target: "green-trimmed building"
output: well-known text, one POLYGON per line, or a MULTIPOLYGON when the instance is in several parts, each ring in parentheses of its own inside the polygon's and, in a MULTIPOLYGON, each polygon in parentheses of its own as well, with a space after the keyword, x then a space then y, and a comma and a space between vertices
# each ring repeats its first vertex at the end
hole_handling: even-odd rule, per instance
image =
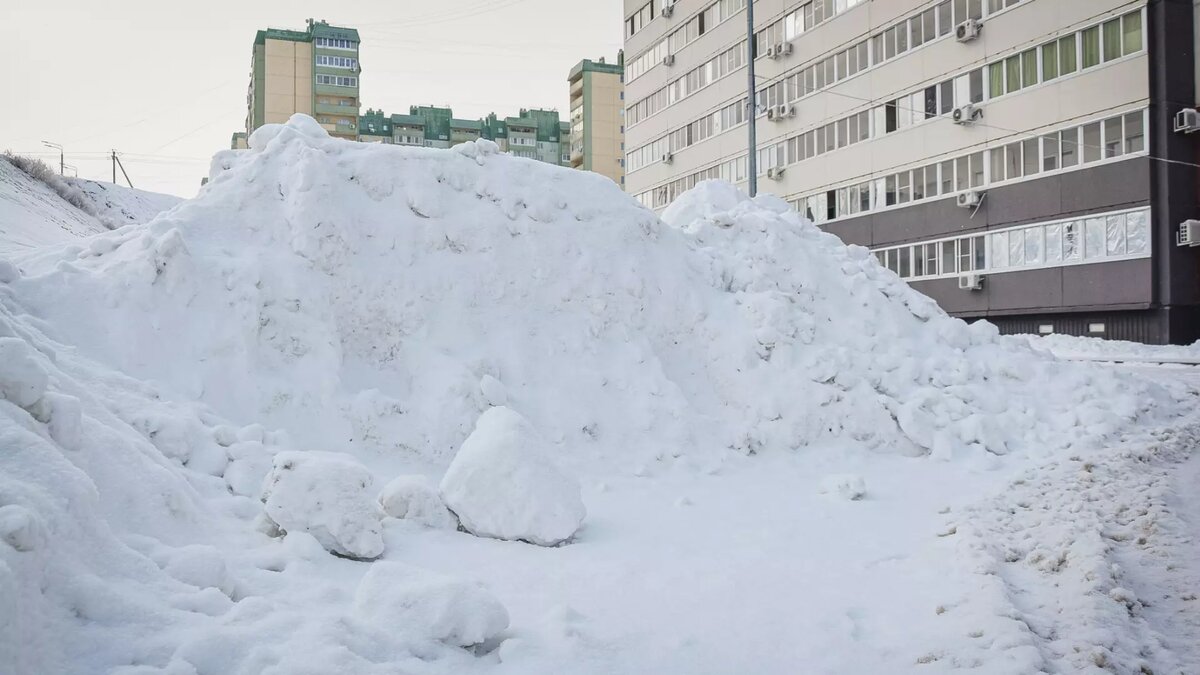
POLYGON ((569 73, 570 106, 569 164, 573 167, 605 174, 624 188, 624 112, 623 89, 623 52, 618 52, 617 63, 606 63, 604 57, 595 62, 586 59, 577 64, 569 73))
POLYGON ((493 113, 482 119, 474 120, 455 118, 451 108, 430 106, 411 106, 408 114, 393 114, 389 116, 380 111, 368 109, 367 113, 359 118, 359 140, 366 142, 382 142, 402 145, 445 148, 482 138, 495 141, 503 151, 553 164, 565 166, 570 163, 567 141, 570 131, 570 124, 560 120, 558 111, 537 109, 520 109, 518 116, 502 118, 493 113))
POLYGON ((263 124, 284 122, 293 114, 299 112, 312 116, 333 136, 354 140, 359 137, 360 86, 359 35, 356 29, 329 25, 325 22, 309 19, 305 31, 268 28, 257 32, 253 48, 252 69, 247 98, 248 108, 245 131, 248 135, 263 124))

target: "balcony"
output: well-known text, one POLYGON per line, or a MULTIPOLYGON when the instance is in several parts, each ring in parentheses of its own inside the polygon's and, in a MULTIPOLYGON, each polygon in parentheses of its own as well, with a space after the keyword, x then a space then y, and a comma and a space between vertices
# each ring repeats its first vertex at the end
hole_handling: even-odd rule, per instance
POLYGON ((350 105, 341 105, 317 103, 315 107, 316 114, 324 114, 351 117, 357 118, 359 109, 358 106, 350 105))

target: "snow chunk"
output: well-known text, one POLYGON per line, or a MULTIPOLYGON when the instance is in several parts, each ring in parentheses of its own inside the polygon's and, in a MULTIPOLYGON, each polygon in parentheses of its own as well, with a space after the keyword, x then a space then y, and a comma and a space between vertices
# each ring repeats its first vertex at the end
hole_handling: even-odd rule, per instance
POLYGON ((480 383, 480 389, 482 394, 489 405, 494 406, 503 406, 507 405, 507 390, 501 382, 491 375, 484 375, 480 383))
POLYGON ((172 553, 170 559, 163 568, 166 573, 178 581, 200 588, 216 588, 228 597, 233 593, 234 585, 223 557, 215 547, 203 545, 189 545, 178 549, 172 553))
POLYGON ((479 644, 491 639, 508 627, 509 617, 506 608, 489 593, 477 585, 399 563, 381 561, 373 564, 360 582, 355 596, 354 609, 359 618, 386 631, 419 632, 414 637, 437 640, 463 647, 479 644))
POLYGON ((21 505, 11 504, 0 507, 0 539, 10 546, 19 551, 32 551, 41 548, 45 542, 45 528, 40 518, 33 512, 21 505))
POLYGON ((458 522, 454 515, 447 509, 440 496, 437 488, 427 477, 418 475, 403 475, 395 478, 387 484, 379 496, 379 502, 385 514, 392 517, 410 520, 432 528, 456 530, 458 522))
POLYGON ((864 479, 856 474, 834 474, 825 477, 821 482, 821 492, 850 500, 860 500, 866 495, 866 488, 864 479))
POLYGON ((19 269, 11 262, 5 259, 0 259, 0 283, 10 283, 19 279, 21 275, 19 269))
POLYGON ((37 363, 34 356, 35 352, 24 340, 7 337, 0 337, 0 396, 23 408, 29 408, 39 401, 45 393, 48 383, 48 375, 42 366, 37 363))
POLYGON ((379 513, 371 494, 373 479, 368 470, 350 456, 337 453, 284 451, 275 456, 271 472, 262 491, 266 515, 285 532, 304 531, 314 536, 326 550, 344 556, 362 559, 373 559, 382 554, 384 547, 379 513))
POLYGON ((80 445, 82 424, 82 407, 79 399, 72 396, 52 392, 44 395, 49 409, 49 415, 48 429, 51 436, 59 445, 71 450, 77 449, 80 445))
POLYGON ((462 445, 441 482, 441 494, 446 504, 459 518, 464 528, 476 535, 511 540, 521 540, 545 546, 557 545, 573 536, 580 526, 586 514, 578 481, 562 472, 552 464, 544 447, 544 442, 522 416, 507 407, 495 407, 483 413, 477 422, 474 430, 462 445))

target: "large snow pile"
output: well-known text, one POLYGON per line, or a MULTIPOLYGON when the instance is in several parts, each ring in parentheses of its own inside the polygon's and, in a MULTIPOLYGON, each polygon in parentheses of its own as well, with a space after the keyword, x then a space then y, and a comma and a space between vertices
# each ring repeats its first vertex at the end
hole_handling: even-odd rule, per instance
MULTIPOLYGON (((568 607, 547 619, 543 640, 527 628, 546 610, 527 599, 606 581, 663 587, 680 578, 730 579, 728 557, 679 574, 678 561, 706 531, 657 550, 668 522, 644 495, 633 518, 597 520, 595 541, 545 550, 382 517, 374 489, 400 474, 440 476, 461 459, 479 479, 519 476, 538 455, 587 483, 688 475, 757 453, 775 461, 804 445, 897 461, 895 455, 1018 457, 1101 442, 1136 426, 1170 419, 1181 407, 1169 392, 1138 378, 1054 360, 983 325, 953 321, 857 247, 845 247, 771 198, 748 199, 724 184, 706 183, 681 199, 662 223, 604 178, 507 156, 483 140, 445 152, 333 141, 308 117, 255 131, 248 151, 221 153, 201 194, 151 221, 67 245, 6 256, 0 299, 0 662, 23 672, 472 672, 501 658, 488 651, 512 616, 521 640, 502 657, 514 672, 552 672, 523 668, 522 658, 593 647, 568 607), (357 557, 420 558, 416 538, 438 553, 425 566, 473 565, 463 577, 504 572, 513 592, 495 599, 475 586, 328 556, 324 548, 357 557), (639 569, 580 564, 580 556, 605 549, 605 538, 641 540, 654 568, 644 575, 639 555, 620 549, 639 569), (489 422, 508 415, 525 421, 492 429, 489 422), (264 513, 287 534, 263 526, 264 513)), ((889 495, 888 475, 863 468, 866 499, 823 503, 868 509, 889 495)), ((756 521, 790 513, 814 485, 781 503, 743 488, 738 498, 765 504, 756 521)), ((383 496, 392 513, 407 513, 417 492, 401 484, 383 496)), ((716 609, 692 604, 670 619, 683 625, 716 609)), ((624 608, 607 614, 611 626, 644 618, 624 608)), ((722 551, 760 530, 743 521, 722 551)), ((599 487, 583 496, 623 514, 599 487)), ((632 672, 588 661, 579 672, 632 672)), ((772 640, 758 655, 773 654, 786 639, 772 640)), ((454 479, 441 486, 454 509, 454 479)), ((518 508, 500 493, 491 507, 518 508)))
POLYGON ((752 202, 726 184, 706 183, 679 200, 662 223, 602 178, 502 156, 490 142, 464 144, 451 152, 341 143, 328 137, 307 117, 256 131, 250 151, 221 153, 202 194, 146 226, 95 239, 86 250, 28 260, 27 277, 15 285, 22 301, 63 339, 132 375, 161 383, 178 396, 200 400, 240 423, 262 421, 329 449, 356 447, 411 453, 445 466, 489 402, 479 383, 495 379, 512 407, 566 455, 604 456, 633 472, 686 454, 701 461, 730 447, 745 453, 793 448, 824 439, 847 439, 894 452, 950 454, 974 444, 996 453, 1088 442, 1119 429, 1166 400, 1138 383, 1061 364, 998 338, 992 326, 955 321, 874 262, 865 249, 844 246, 768 196, 752 202))

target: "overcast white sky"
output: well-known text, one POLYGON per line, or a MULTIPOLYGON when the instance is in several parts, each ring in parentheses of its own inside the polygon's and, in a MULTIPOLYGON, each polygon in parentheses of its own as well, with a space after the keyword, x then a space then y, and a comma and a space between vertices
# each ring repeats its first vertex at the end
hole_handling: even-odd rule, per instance
POLYGON ((0 61, 5 102, 0 107, 0 148, 59 161, 40 141, 61 143, 82 177, 111 180, 108 150, 116 147, 135 187, 189 197, 196 193, 212 152, 228 147, 230 134, 243 128, 252 44, 256 30, 267 27, 303 29, 308 16, 358 28, 361 36, 363 106, 405 113, 411 104, 451 105, 458 117, 477 118, 489 112, 514 115, 519 107, 557 108, 566 116, 568 70, 582 58, 614 57, 621 44, 621 0, 346 0, 319 2, 307 0, 107 0, 3 0, 0 16, 9 27, 0 43, 0 61))

